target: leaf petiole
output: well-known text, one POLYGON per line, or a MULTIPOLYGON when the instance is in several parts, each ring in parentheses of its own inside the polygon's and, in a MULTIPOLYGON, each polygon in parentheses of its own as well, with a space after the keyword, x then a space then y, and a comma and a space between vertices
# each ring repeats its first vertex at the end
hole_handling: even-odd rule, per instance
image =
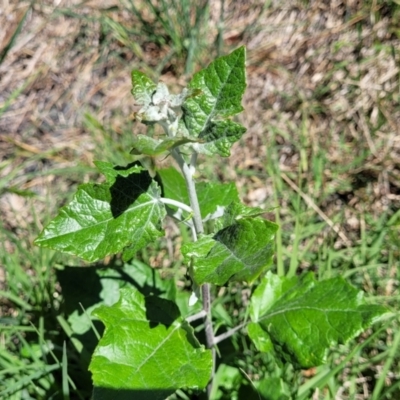
POLYGON ((171 199, 167 198, 161 198, 158 200, 164 204, 171 205, 178 207, 178 208, 188 212, 190 215, 183 221, 186 221, 192 218, 194 212, 193 211, 191 207, 183 203, 176 200, 171 199))

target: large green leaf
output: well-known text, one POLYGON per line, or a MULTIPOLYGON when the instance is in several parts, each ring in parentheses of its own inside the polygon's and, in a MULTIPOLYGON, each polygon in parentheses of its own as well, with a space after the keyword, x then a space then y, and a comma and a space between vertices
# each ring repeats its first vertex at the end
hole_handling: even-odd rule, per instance
POLYGON ((220 120, 238 113, 242 111, 241 100, 246 86, 245 69, 245 47, 240 47, 229 55, 218 58, 205 69, 200 71, 194 75, 188 86, 189 89, 198 90, 200 94, 196 96, 187 98, 183 104, 183 120, 189 134, 202 139, 206 143, 191 145, 199 152, 209 154, 219 154, 223 156, 229 156, 231 145, 243 135, 245 128, 231 121, 224 121, 220 120))
MULTIPOLYGON (((175 300, 177 295, 175 281, 171 279, 161 279, 159 271, 136 260, 130 262, 123 265, 115 265, 111 264, 106 267, 100 265, 89 268, 67 267, 56 271, 63 295, 63 310, 68 320, 63 322, 63 316, 59 317, 61 325, 70 338, 72 344, 79 353, 79 363, 82 370, 78 378, 91 384, 91 377, 88 368, 92 354, 98 342, 93 326, 102 333, 104 329, 100 321, 92 317, 92 311, 102 305, 113 305, 118 301, 120 287, 135 287, 144 295, 157 295, 166 299, 175 300)), ((191 315, 194 311, 188 310, 185 315, 191 315)), ((181 291, 178 296, 181 298, 181 291)))
POLYGON ((175 303, 153 296, 144 296, 138 291, 134 289, 121 289, 121 296, 119 301, 111 307, 102 306, 93 312, 105 323, 105 332, 94 353, 90 367, 92 373, 95 390, 95 399, 102 398, 119 399, 119 393, 131 393, 125 398, 144 399, 164 399, 179 388, 188 388, 203 389, 210 379, 212 367, 212 357, 211 352, 200 345, 194 335, 192 328, 180 317, 178 308, 175 303))
POLYGON ((326 361, 328 349, 340 343, 345 343, 358 335, 387 312, 386 307, 366 304, 363 298, 363 293, 352 286, 340 277, 317 282, 311 273, 289 279, 268 273, 252 295, 251 301, 250 314, 253 324, 258 324, 258 328, 250 325, 249 335, 256 345, 268 350, 273 346, 276 353, 296 366, 302 368, 308 368, 322 364, 326 361))
POLYGON ((58 216, 52 220, 35 241, 36 244, 76 255, 90 262, 101 259, 108 255, 117 253, 129 248, 129 256, 164 234, 161 230, 161 222, 166 213, 164 205, 159 201, 160 189, 156 182, 152 180, 148 173, 136 165, 130 165, 126 167, 113 167, 110 163, 98 162, 97 167, 106 175, 107 183, 101 184, 84 184, 80 186, 71 203, 61 209, 58 216))
POLYGON ((74 333, 82 335, 91 330, 91 323, 90 316, 94 309, 102 305, 112 305, 118 301, 120 288, 128 286, 136 287, 142 294, 147 295, 153 294, 171 300, 175 300, 176 294, 176 287, 174 279, 161 279, 159 271, 137 260, 132 260, 118 267, 109 267, 105 268, 104 266, 88 268, 66 267, 62 270, 57 270, 57 277, 60 283, 64 300, 64 311, 68 316, 68 320, 74 333))
POLYGON ((198 241, 184 244, 182 248, 182 252, 187 263, 193 262, 194 278, 197 284, 210 283, 218 285, 223 285, 229 281, 242 281, 251 282, 271 265, 274 246, 273 239, 278 228, 276 224, 258 217, 253 218, 241 218, 219 231, 214 235, 202 235, 198 241))

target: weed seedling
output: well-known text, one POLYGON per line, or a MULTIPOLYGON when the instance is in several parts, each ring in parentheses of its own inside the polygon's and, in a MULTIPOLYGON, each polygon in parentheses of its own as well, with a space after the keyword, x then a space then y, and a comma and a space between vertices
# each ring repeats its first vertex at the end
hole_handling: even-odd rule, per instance
MULTIPOLYGON (((89 183, 81 185, 70 204, 64 207, 36 239, 36 244, 76 255, 89 262, 95 262, 110 255, 121 254, 124 262, 131 262, 131 269, 139 268, 130 272, 134 284, 126 284, 119 292, 119 300, 112 305, 100 305, 91 313, 105 324, 105 331, 93 354, 89 368, 92 373, 95 399, 162 399, 185 390, 207 393, 208 398, 219 398, 212 382, 222 381, 232 372, 229 366, 219 363, 224 351, 223 342, 245 328, 249 337, 259 352, 271 355, 282 365, 291 365, 295 371, 324 364, 329 349, 358 335, 388 311, 382 306, 366 304, 361 293, 340 277, 318 281, 312 273, 297 275, 292 270, 288 275, 272 273, 275 236, 279 226, 263 218, 265 210, 246 206, 240 202, 235 184, 197 183, 195 178, 198 155, 229 157, 231 145, 242 137, 246 129, 229 118, 242 111, 241 99, 246 87, 245 68, 245 47, 240 47, 229 55, 218 58, 205 69, 197 72, 181 94, 171 94, 163 82, 156 84, 144 74, 136 70, 132 72, 132 94, 141 108, 136 114, 136 119, 147 125, 160 124, 164 133, 159 135, 137 135, 132 138, 132 164, 120 166, 98 160, 95 165, 107 180, 101 184, 89 183), (138 252, 164 235, 162 223, 167 216, 190 229, 191 237, 182 244, 181 251, 192 286, 186 298, 173 282, 167 283, 154 276, 158 271, 131 261, 138 252), (226 286, 225 294, 233 284, 243 282, 252 286, 244 319, 239 325, 216 335, 212 288, 226 286), (152 158, 168 156, 175 160, 177 168, 155 170, 152 158)), ((248 377, 260 394, 268 397, 272 382, 285 399, 296 393, 267 376, 260 381, 248 377)))

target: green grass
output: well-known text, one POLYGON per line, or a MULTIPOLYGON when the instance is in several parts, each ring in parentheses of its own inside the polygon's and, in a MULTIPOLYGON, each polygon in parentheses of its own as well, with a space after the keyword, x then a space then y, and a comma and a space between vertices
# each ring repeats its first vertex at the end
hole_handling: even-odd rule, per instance
POLYGON ((0 387, 0 398, 22 398, 27 395, 39 398, 44 398, 47 390, 55 384, 55 378, 54 373, 60 368, 60 364, 55 360, 51 359, 49 352, 49 345, 53 346, 53 338, 49 340, 45 338, 50 327, 44 324, 45 319, 54 312, 55 305, 53 297, 54 283, 52 268, 52 254, 26 245, 26 241, 9 232, 2 228, 0 232, 2 246, 1 253, 1 265, 3 265, 7 286, 2 293, 2 315, 1 320, 2 342, 0 358, 2 377, 0 387))
MULTIPOLYGON (((62 306, 62 296, 59 292, 55 266, 68 265, 68 259, 51 251, 35 248, 30 244, 40 228, 34 225, 16 235, 3 227, 0 233, 2 246, 13 246, 13 251, 3 248, 1 252, 1 265, 4 265, 7 285, 2 291, 2 343, 0 355, 2 382, 0 397, 20 399, 73 398, 86 398, 90 392, 90 381, 80 382, 79 374, 82 367, 80 361, 84 345, 74 332, 62 306)), ((370 301, 396 306, 399 297, 395 292, 387 294, 386 290, 391 280, 398 278, 398 271, 391 272, 389 267, 394 266, 399 253, 397 237, 400 214, 383 214, 378 218, 363 212, 358 216, 363 222, 358 238, 349 245, 335 249, 337 235, 304 200, 302 196, 286 183, 273 156, 279 153, 279 147, 271 147, 269 160, 261 174, 270 177, 274 190, 274 215, 282 226, 277 239, 277 268, 281 274, 294 274, 301 270, 313 269, 321 279, 339 275, 347 276, 353 284, 366 291, 370 301)), ((400 390, 391 376, 400 362, 398 321, 387 321, 364 336, 363 340, 354 342, 332 353, 329 365, 318 368, 312 378, 297 377, 300 399, 308 399, 316 390, 322 399, 334 399, 338 392, 343 393, 344 398, 354 398, 360 391, 359 376, 371 377, 367 383, 374 399, 386 398, 395 400, 400 390), (393 386, 385 385, 385 379, 393 380, 393 386)), ((237 337, 222 345, 221 351, 231 348, 230 356, 223 361, 244 371, 239 380, 247 382, 251 391, 251 381, 256 376, 267 376, 271 368, 271 361, 255 352, 251 344, 237 337)), ((215 303, 214 315, 221 329, 232 327, 243 317, 241 291, 243 287, 239 285, 222 300, 218 297, 215 303)), ((301 187, 304 194, 312 186, 293 175, 291 180, 301 187)), ((142 259, 151 263, 153 252, 159 252, 163 248, 154 248, 143 252, 142 259)), ((114 149, 112 157, 120 160, 126 156, 114 149)), ((290 381, 291 371, 283 371, 281 377, 290 381)), ((343 216, 331 217, 336 222, 343 222, 343 216)), ((315 199, 317 205, 321 207, 325 197, 321 194, 320 203, 315 199)))

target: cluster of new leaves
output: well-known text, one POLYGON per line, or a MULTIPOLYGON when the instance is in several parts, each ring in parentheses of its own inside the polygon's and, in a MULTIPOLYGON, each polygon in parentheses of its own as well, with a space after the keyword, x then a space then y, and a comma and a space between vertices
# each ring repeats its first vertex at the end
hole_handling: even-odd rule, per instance
MULTIPOLYGON (((228 118, 242 111, 241 99, 245 89, 245 49, 241 47, 227 56, 217 59, 207 68, 197 73, 180 95, 171 94, 163 83, 156 84, 139 71, 132 71, 132 92, 141 109, 135 116, 145 124, 161 124, 166 134, 158 137, 134 135, 131 153, 135 158, 131 165, 122 167, 99 161, 96 166, 106 179, 106 183, 81 185, 70 204, 61 209, 58 216, 47 226, 36 240, 36 244, 74 254, 92 263, 112 254, 122 253, 124 261, 132 259, 137 252, 163 235, 162 223, 167 214, 181 217, 181 221, 194 228, 191 217, 187 182, 175 168, 160 170, 155 180, 155 171, 146 171, 146 158, 170 153, 181 167, 194 168, 191 155, 198 154, 228 156, 233 143, 243 135, 245 128, 228 118)), ((92 312, 105 324, 105 332, 94 353, 90 367, 95 387, 94 399, 148 398, 161 400, 179 388, 203 389, 211 377, 212 361, 211 351, 199 343, 186 319, 198 311, 197 305, 188 309, 184 319, 176 304, 177 298, 159 298, 155 292, 145 295, 131 285, 120 290, 119 301, 110 306, 103 305, 92 312)), ((341 279, 316 282, 312 275, 288 279, 268 273, 258 284, 251 298, 248 334, 259 350, 271 352, 299 367, 309 367, 324 362, 328 347, 353 338, 385 312, 382 307, 365 305, 360 293, 341 279)), ((190 267, 191 278, 198 285, 206 284, 225 285, 231 282, 256 282, 271 266, 277 225, 262 218, 263 210, 246 207, 240 203, 236 187, 232 184, 196 183, 196 189, 202 222, 212 221, 206 235, 199 231, 198 240, 185 243, 182 247, 183 258, 190 267)))

